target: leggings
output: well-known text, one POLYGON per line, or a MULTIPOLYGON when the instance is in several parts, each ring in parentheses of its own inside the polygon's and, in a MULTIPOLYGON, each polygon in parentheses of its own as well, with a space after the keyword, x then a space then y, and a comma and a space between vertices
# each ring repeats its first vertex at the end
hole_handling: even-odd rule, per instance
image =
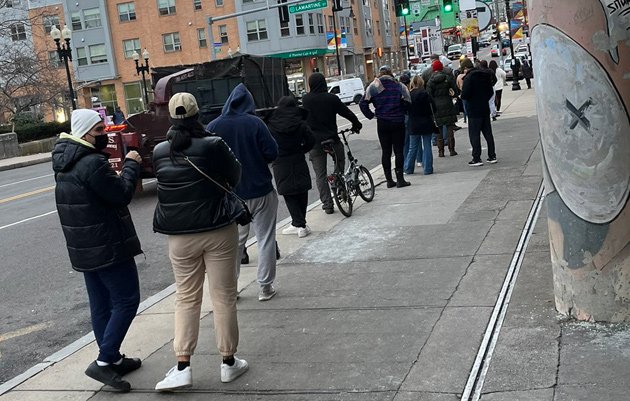
POLYGON ((384 171, 391 172, 391 156, 393 151, 395 158, 395 168, 401 171, 403 170, 404 162, 404 156, 403 152, 405 136, 405 126, 404 122, 393 122, 385 120, 377 120, 377 131, 379 140, 382 150, 382 158, 381 160, 384 171))

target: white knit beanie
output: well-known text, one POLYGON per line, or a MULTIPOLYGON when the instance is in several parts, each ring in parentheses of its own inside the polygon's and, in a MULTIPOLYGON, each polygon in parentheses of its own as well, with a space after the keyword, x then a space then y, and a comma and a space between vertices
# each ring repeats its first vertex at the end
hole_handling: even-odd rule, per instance
POLYGON ((98 123, 102 121, 101 115, 97 112, 93 110, 89 109, 77 109, 72 112, 71 117, 71 133, 73 137, 81 138, 87 133, 98 123))

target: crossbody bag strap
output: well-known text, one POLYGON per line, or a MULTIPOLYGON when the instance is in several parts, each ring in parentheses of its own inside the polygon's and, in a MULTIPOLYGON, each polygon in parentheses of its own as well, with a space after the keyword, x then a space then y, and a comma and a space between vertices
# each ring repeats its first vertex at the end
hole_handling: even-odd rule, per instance
POLYGON ((224 186, 208 175, 204 172, 187 157, 189 156, 184 156, 183 158, 196 170, 202 175, 209 180, 219 187, 224 191, 229 194, 231 194, 236 197, 239 201, 244 203, 244 200, 240 198, 237 194, 232 191, 229 190, 224 186))

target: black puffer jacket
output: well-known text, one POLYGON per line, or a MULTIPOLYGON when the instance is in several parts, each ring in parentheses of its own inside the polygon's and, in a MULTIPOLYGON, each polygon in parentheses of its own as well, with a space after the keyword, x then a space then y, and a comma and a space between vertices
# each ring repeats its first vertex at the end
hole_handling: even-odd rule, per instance
POLYGON ((298 107, 296 101, 291 97, 286 96, 280 99, 278 106, 269 119, 267 125, 278 145, 279 153, 277 158, 272 164, 277 190, 280 195, 291 195, 305 192, 312 188, 310 173, 304 154, 311 150, 315 142, 314 136, 305 121, 307 114, 306 110, 298 107))
POLYGON ((67 244, 70 260, 74 269, 78 271, 92 271, 105 268, 130 259, 142 252, 140 244, 127 205, 131 202, 142 167, 137 162, 126 159, 120 176, 111 168, 106 155, 75 140, 67 135, 63 135, 57 142, 52 153, 52 162, 56 182, 55 195, 58 213, 67 244))
POLYGON ((467 113, 470 118, 482 118, 490 116, 489 100, 493 97, 494 91, 492 81, 492 71, 475 68, 467 73, 463 83, 461 98, 467 101, 467 113))
POLYGON ((409 119, 409 131, 410 135, 431 135, 435 130, 432 112, 432 108, 435 109, 435 105, 432 99, 424 89, 417 88, 411 91, 411 104, 408 109, 409 119))
MULTIPOLYGON (((241 165, 225 142, 220 137, 209 134, 205 137, 192 137, 190 146, 181 153, 175 153, 173 160, 171 158, 171 143, 167 141, 160 143, 154 148, 153 163, 158 183, 158 203, 155 211, 153 225, 154 231, 168 235, 197 233, 214 230, 233 223, 222 207, 225 192, 194 169, 182 156, 188 156, 192 162, 208 175, 228 188, 234 188, 240 179, 241 165)), ((167 137, 173 136, 174 127, 170 129, 167 137)))
POLYGON ((459 94, 459 90, 452 75, 440 71, 434 72, 426 86, 426 91, 432 98, 436 106, 435 113, 435 117, 436 121, 439 126, 452 124, 456 123, 458 119, 457 115, 458 111, 453 102, 454 98, 459 94))

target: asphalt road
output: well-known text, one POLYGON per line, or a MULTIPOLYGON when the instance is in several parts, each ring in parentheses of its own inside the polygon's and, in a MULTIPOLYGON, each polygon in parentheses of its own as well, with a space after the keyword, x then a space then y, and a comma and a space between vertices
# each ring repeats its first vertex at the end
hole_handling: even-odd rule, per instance
MULTIPOLYGON (((54 202, 54 180, 49 162, 29 167, 0 172, 0 246, 2 258, 0 264, 0 384, 21 373, 53 353, 91 331, 87 299, 82 274, 73 271, 70 265, 54 202)), ((154 180, 144 180, 144 192, 136 195, 130 208, 145 254, 137 258, 143 300, 172 284, 173 277, 167 254, 166 237, 152 232, 152 219, 156 201, 156 184, 154 180)), ((350 141, 353 152, 363 165, 370 169, 380 164, 380 149, 376 135, 376 121, 363 121, 364 127, 360 135, 352 136, 350 141)), ((277 220, 285 219, 289 215, 281 197, 277 220)), ((316 201, 318 197, 314 183, 309 195, 309 203, 316 201)), ((364 120, 355 104, 350 108, 364 120)), ((340 128, 348 122, 344 119, 339 119, 340 128)))

